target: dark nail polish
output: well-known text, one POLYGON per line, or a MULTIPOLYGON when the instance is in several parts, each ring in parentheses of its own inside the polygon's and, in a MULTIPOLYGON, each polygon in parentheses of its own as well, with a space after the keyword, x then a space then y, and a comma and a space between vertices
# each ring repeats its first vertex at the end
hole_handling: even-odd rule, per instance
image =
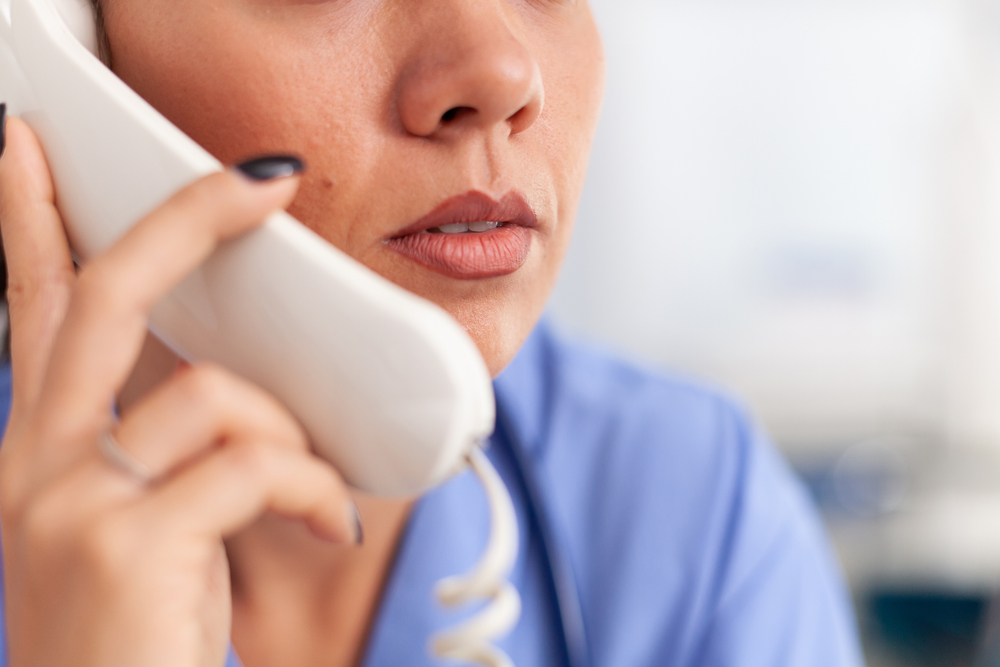
POLYGON ((360 513, 356 504, 352 500, 350 505, 355 531, 355 545, 361 545, 364 541, 364 536, 360 513))
POLYGON ((292 155, 270 155, 252 159, 237 165, 237 169, 251 180, 263 182, 296 175, 304 171, 304 162, 299 158, 292 155))
POLYGON ((6 103, 0 103, 0 157, 2 157, 5 147, 6 108, 7 109, 6 103))

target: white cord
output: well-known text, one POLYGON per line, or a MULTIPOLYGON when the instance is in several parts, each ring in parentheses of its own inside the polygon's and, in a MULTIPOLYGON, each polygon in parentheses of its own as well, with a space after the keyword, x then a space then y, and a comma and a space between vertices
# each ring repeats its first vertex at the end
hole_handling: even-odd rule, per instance
POLYGON ((516 516, 511 498, 502 480, 481 448, 477 446, 467 456, 470 465, 482 484, 488 501, 491 515, 491 530, 485 552, 478 563, 468 574, 445 578, 437 584, 435 592, 440 602, 448 606, 456 606, 477 598, 490 600, 484 609, 460 625, 438 634, 432 639, 431 650, 440 657, 460 661, 477 663, 490 667, 515 667, 506 653, 491 644, 492 641, 505 635, 514 627, 520 615, 521 603, 517 590, 507 580, 518 554, 518 529, 516 516))

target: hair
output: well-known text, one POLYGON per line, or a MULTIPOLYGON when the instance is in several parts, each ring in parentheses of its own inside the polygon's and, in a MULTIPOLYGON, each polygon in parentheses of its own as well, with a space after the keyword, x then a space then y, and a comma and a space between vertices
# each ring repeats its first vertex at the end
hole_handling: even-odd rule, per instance
POLYGON ((98 41, 98 54, 101 60, 110 68, 112 63, 111 52, 106 29, 105 19, 103 6, 101 0, 90 0, 92 5, 96 24, 98 41))

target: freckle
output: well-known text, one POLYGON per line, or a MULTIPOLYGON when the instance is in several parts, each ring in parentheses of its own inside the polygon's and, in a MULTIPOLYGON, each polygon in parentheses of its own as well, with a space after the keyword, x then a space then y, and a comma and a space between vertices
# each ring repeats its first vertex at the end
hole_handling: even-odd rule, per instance
POLYGON ((332 180, 323 178, 325 179, 322 179, 322 185, 326 188, 328 189, 333 187, 333 183, 332 180))

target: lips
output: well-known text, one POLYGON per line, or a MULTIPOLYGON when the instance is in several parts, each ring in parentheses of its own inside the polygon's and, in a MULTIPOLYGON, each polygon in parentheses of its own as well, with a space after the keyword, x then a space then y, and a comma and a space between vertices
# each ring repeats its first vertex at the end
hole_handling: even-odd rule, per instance
POLYGON ((512 191, 497 202, 483 193, 474 191, 447 200, 417 222, 410 225, 388 240, 387 246, 407 257, 439 273, 458 279, 478 279, 502 276, 515 272, 526 260, 532 244, 532 229, 537 228, 537 218, 522 196, 512 191))

